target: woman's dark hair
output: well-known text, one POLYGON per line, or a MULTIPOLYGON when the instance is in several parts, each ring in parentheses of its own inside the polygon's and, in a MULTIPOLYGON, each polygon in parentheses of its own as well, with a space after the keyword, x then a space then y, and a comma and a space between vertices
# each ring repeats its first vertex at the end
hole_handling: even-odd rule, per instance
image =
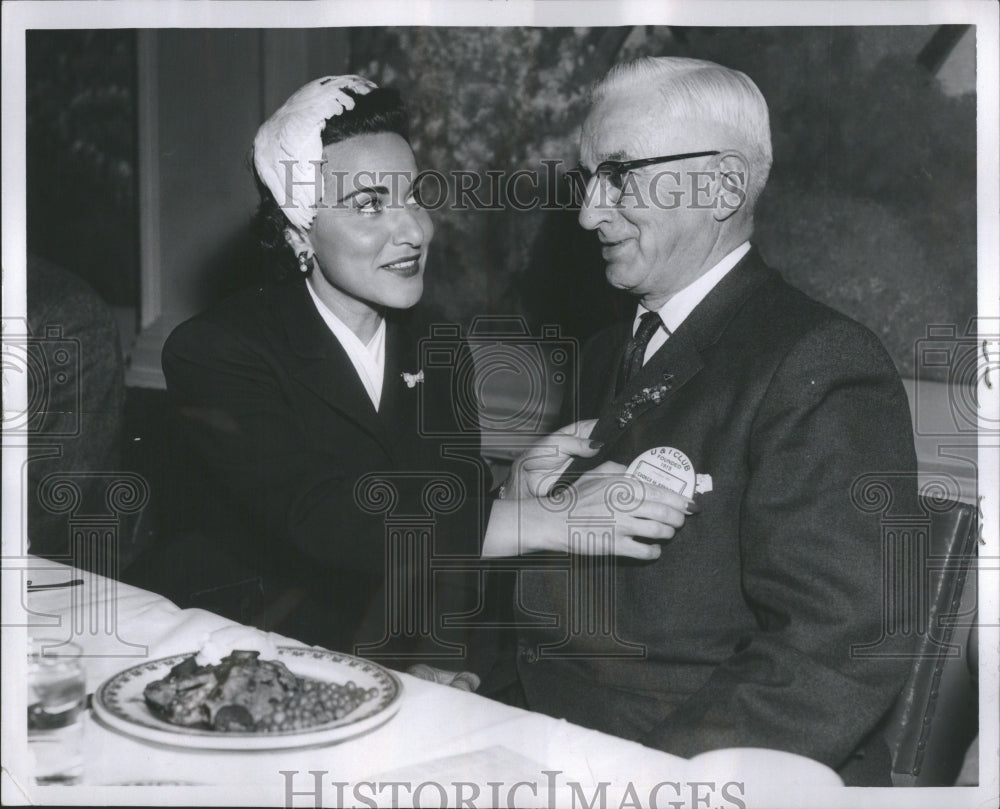
MULTIPOLYGON (((363 96, 345 88, 344 92, 355 100, 355 108, 328 119, 321 133, 323 147, 358 135, 386 133, 395 133, 409 141, 409 124, 408 113, 398 92, 390 88, 376 88, 363 96)), ((289 223, 271 192, 251 167, 261 200, 252 220, 252 228, 265 254, 264 259, 270 266, 276 281, 301 276, 296 255, 285 239, 284 232, 289 223)))

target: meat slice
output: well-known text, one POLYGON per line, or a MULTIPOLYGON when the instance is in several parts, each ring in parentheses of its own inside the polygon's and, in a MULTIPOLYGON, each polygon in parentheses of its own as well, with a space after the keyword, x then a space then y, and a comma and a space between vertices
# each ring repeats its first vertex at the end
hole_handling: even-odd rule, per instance
POLYGON ((234 652, 215 667, 218 684, 205 699, 205 705, 209 715, 208 720, 214 728, 219 710, 227 706, 238 706, 246 709, 255 724, 275 710, 299 690, 301 683, 280 661, 259 661, 257 652, 234 652))
POLYGON ((189 658, 173 668, 168 676, 164 679, 148 684, 144 690, 144 696, 149 706, 157 714, 171 723, 189 727, 206 726, 210 718, 204 706, 205 700, 218 683, 210 667, 199 667, 194 664, 193 658, 189 658))
POLYGON ((260 661, 258 652, 234 651, 215 666, 198 666, 191 657, 173 668, 166 678, 148 684, 144 690, 144 696, 152 711, 171 723, 191 727, 209 727, 220 730, 253 730, 262 719, 272 713, 301 689, 302 683, 279 661, 260 661))

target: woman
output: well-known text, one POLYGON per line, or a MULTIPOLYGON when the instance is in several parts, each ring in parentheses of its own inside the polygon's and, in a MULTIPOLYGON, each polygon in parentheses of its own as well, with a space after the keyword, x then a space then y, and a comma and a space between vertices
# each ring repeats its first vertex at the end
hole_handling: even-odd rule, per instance
MULTIPOLYGON (((458 422, 454 374, 423 368, 418 341, 430 332, 413 308, 420 298, 433 225, 414 192, 415 160, 407 140, 407 120, 398 95, 355 76, 320 78, 299 90, 260 128, 254 142, 254 166, 263 198, 258 218, 275 266, 291 279, 250 289, 175 329, 163 351, 163 366, 181 435, 196 457, 190 482, 203 496, 192 516, 199 533, 174 573, 187 583, 174 599, 324 646, 403 661, 431 653, 460 654, 466 633, 460 628, 441 628, 442 614, 475 611, 478 581, 458 571, 427 570, 427 555, 479 557, 486 524, 486 556, 565 547, 565 515, 534 502, 492 504, 482 495, 487 479, 477 432, 458 422)), ((536 460, 537 476, 511 482, 515 496, 545 494, 540 477, 558 463, 552 453, 536 460)), ((665 529, 635 510, 629 533, 659 538, 665 529)), ((593 455, 585 440, 563 434, 550 441, 564 452, 593 455)), ((576 488, 606 509, 603 484, 582 482, 576 488)), ((633 542, 630 555, 658 555, 658 547, 633 542)), ((462 363, 468 348, 452 343, 451 356, 462 363)))
MULTIPOLYGON (((447 380, 435 377, 417 385, 419 328, 409 310, 420 298, 433 225, 414 197, 415 160, 409 145, 406 113, 397 94, 354 76, 320 78, 297 91, 258 131, 254 144, 254 167, 262 199, 256 220, 276 275, 285 281, 251 288, 176 328, 163 349, 163 367, 182 440, 203 471, 190 488, 201 490, 189 516, 197 530, 198 560, 185 555, 183 592, 170 593, 186 605, 204 606, 238 620, 333 648, 406 655, 427 644, 429 615, 410 616, 418 631, 386 638, 386 602, 399 595, 400 579, 386 585, 388 529, 411 526, 423 513, 434 520, 435 552, 479 554, 482 470, 474 460, 442 459, 439 441, 419 437, 418 405, 440 414, 452 412, 447 380), (449 514, 429 514, 421 508, 425 487, 436 480, 446 480, 449 514), (393 489, 394 508, 380 509, 387 487, 393 489)), ((443 583, 443 610, 468 609, 460 575, 443 583)), ((411 560, 404 580, 422 585, 420 560, 411 560)))

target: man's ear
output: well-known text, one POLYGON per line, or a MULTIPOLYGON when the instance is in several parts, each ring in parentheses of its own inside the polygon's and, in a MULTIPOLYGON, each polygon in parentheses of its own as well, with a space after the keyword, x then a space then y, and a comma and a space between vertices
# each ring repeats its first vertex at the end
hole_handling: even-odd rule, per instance
POLYGON ((716 191, 713 215, 716 221, 722 222, 728 219, 746 205, 749 179, 749 163, 742 153, 735 151, 727 151, 722 156, 719 162, 719 180, 716 191))
POLYGON ((290 225, 285 228, 284 234, 285 239, 297 256, 304 252, 310 259, 314 254, 314 249, 308 235, 295 226, 290 225))

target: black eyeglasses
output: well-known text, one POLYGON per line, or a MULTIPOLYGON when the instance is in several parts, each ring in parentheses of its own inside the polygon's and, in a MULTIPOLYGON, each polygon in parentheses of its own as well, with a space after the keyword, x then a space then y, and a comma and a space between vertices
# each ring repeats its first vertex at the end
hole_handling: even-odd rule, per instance
POLYGON ((566 174, 581 192, 585 192, 593 177, 606 180, 616 189, 620 191, 624 189, 625 178, 628 173, 641 167, 692 158, 719 155, 721 151, 702 151, 624 161, 610 160, 602 161, 592 173, 582 163, 566 174))

